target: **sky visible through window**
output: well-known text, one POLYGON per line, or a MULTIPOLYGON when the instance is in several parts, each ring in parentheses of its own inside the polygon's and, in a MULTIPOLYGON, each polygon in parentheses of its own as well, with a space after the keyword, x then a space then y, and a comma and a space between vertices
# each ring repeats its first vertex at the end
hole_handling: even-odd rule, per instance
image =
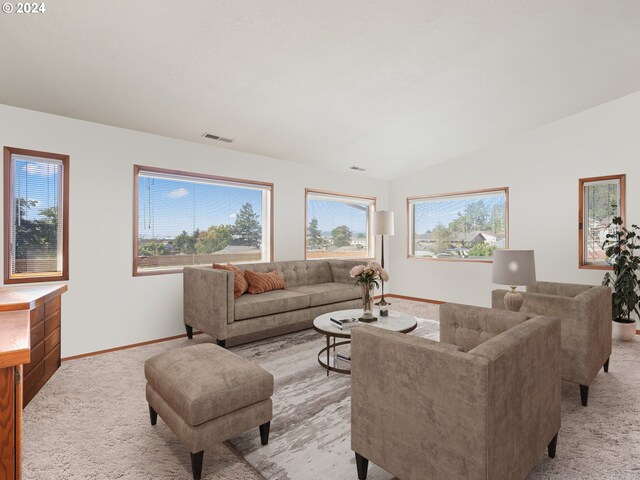
POLYGON ((414 205, 414 231, 418 234, 422 234, 432 230, 437 224, 447 225, 452 221, 458 217, 458 213, 463 213, 467 206, 479 200, 483 201, 489 212, 493 209, 494 205, 505 206, 506 201, 504 193, 496 193, 498 194, 469 196, 460 197, 427 199, 423 202, 417 201, 414 205))
POLYGON ((315 217, 318 221, 318 226, 322 233, 329 236, 335 227, 342 225, 347 225, 353 235, 367 235, 368 204, 355 202, 349 203, 335 201, 314 199, 310 198, 308 201, 307 222, 309 222, 315 217))
POLYGON ((28 220, 42 219, 41 211, 46 208, 50 207, 57 206, 58 202, 61 171, 61 164, 47 163, 31 160, 30 157, 14 156, 15 161, 15 169, 14 192, 15 197, 28 202, 29 208, 24 209, 24 218, 28 220))
POLYGON ((184 231, 191 233, 197 229, 206 230, 213 225, 232 225, 243 204, 250 203, 258 217, 260 223, 262 223, 262 190, 232 186, 215 185, 210 183, 149 177, 140 174, 138 178, 139 212, 138 216, 139 238, 145 239, 158 238, 172 238, 184 231))

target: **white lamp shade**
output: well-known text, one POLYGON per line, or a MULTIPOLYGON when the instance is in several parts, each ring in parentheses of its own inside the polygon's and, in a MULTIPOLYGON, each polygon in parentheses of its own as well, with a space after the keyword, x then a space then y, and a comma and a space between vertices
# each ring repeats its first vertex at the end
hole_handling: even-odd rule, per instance
POLYGON ((500 285, 521 286, 533 284, 536 280, 535 269, 534 250, 495 250, 493 256, 492 282, 500 285))
POLYGON ((394 235, 394 213, 390 211, 374 211, 372 221, 372 233, 375 235, 394 235))

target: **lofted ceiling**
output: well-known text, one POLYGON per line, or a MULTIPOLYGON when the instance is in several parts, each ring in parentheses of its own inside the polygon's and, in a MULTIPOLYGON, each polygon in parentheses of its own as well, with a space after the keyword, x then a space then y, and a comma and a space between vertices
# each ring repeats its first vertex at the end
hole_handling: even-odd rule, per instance
POLYGON ((640 2, 636 0, 315 0, 139 1, 122 0, 45 0, 47 12, 35 15, 0 14, 0 103, 344 171, 354 164, 367 169, 363 175, 390 179, 446 160, 619 97, 640 90, 640 2), (229 144, 202 138, 204 131, 235 139, 229 144))

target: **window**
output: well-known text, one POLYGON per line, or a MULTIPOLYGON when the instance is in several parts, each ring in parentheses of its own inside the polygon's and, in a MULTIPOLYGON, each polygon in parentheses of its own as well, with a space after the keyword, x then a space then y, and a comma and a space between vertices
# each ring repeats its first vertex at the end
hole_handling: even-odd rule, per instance
POLYGON ((181 272, 184 266, 228 262, 238 263, 249 262, 265 262, 272 260, 272 206, 273 184, 139 166, 135 165, 134 275, 181 272))
POLYGON ((615 175, 611 176, 579 179, 579 268, 607 269, 611 267, 601 246, 606 238, 606 234, 614 231, 612 221, 613 217, 620 216, 625 221, 625 175, 615 175))
POLYGON ((68 211, 69 157, 64 155, 5 147, 4 152, 5 239, 5 264, 4 281, 8 284, 62 280, 68 280, 68 211))
POLYGON ((305 259, 344 258, 373 258, 375 254, 375 246, 372 240, 370 217, 376 206, 376 197, 370 197, 333 193, 306 189, 306 200, 305 259))
POLYGON ((408 198, 407 203, 409 223, 409 236, 408 256, 413 258, 466 261, 490 261, 495 249, 508 248, 508 188, 504 188, 408 198))

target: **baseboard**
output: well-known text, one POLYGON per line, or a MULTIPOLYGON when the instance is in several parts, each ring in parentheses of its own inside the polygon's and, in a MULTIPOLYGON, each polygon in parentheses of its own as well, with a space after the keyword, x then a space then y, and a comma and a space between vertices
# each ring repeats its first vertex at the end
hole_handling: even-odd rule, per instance
POLYGON ((430 303, 440 305, 445 303, 447 303, 442 301, 424 298, 408 296, 396 294, 386 294, 386 297, 395 298, 413 301, 421 302, 426 303, 430 303))
MULTIPOLYGON (((122 346, 78 355, 73 356, 65 357, 61 359, 63 362, 66 361, 79 359, 118 351, 163 342, 187 337, 186 333, 179 335, 168 337, 132 344, 122 346)), ((194 332, 193 335, 199 335, 203 332, 194 332)))

